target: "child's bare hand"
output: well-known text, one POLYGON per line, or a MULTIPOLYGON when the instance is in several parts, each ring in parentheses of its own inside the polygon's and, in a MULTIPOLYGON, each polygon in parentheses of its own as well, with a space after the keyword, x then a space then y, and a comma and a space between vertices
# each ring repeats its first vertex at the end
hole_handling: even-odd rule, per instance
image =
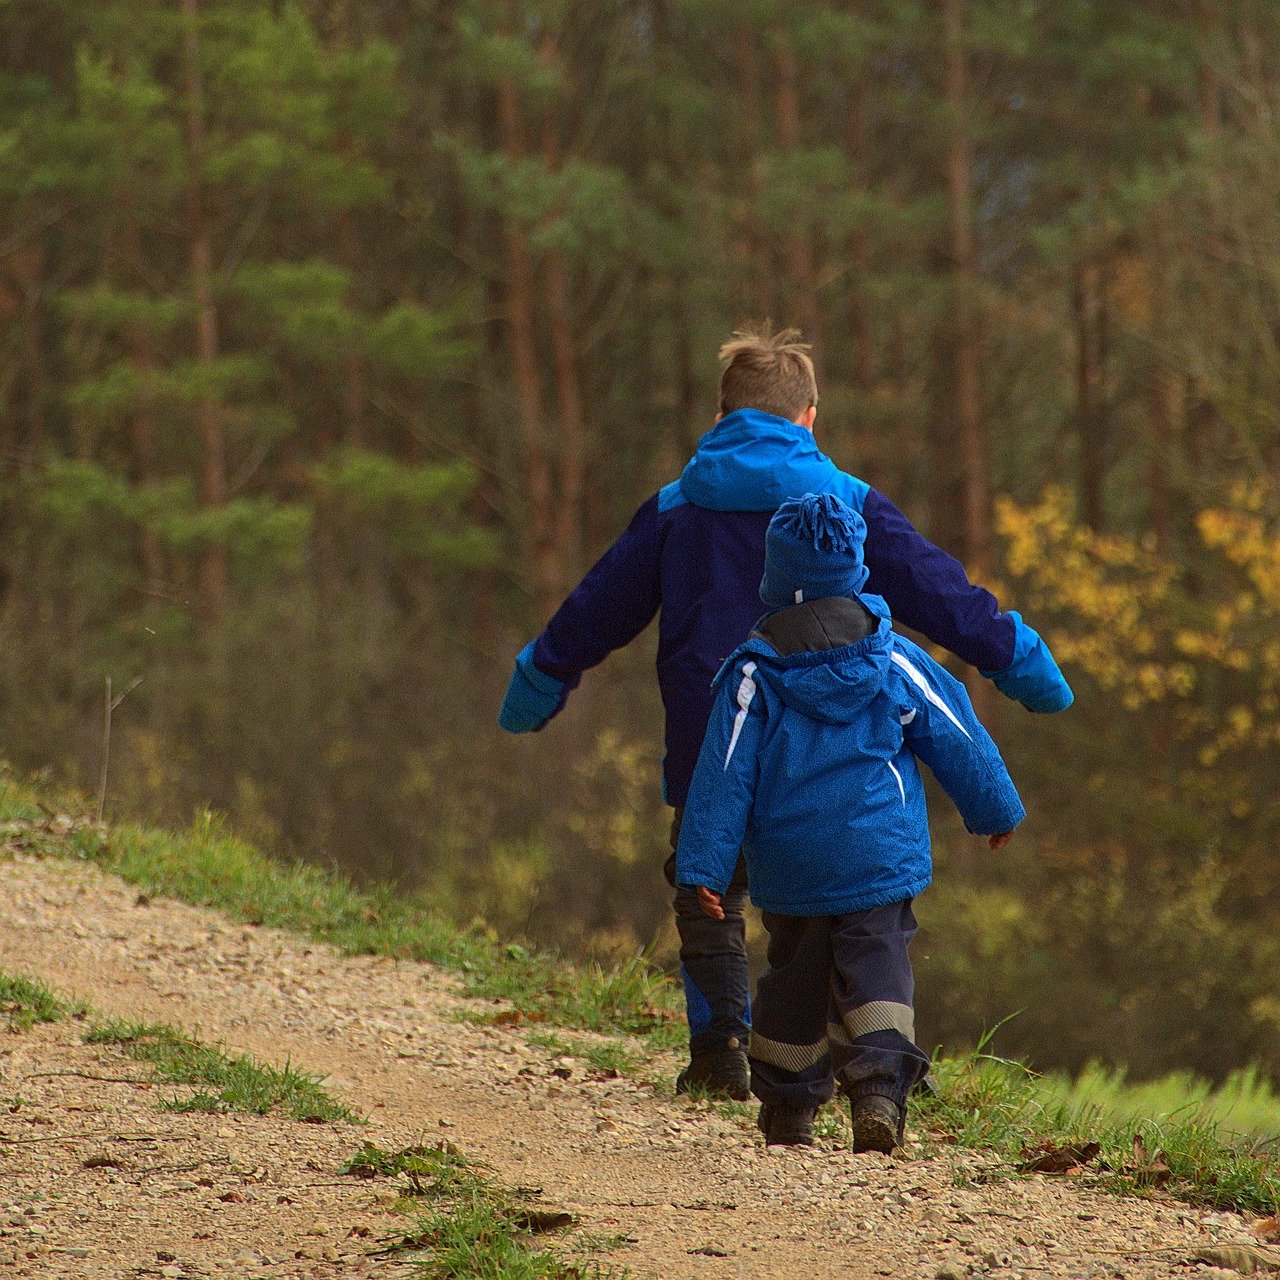
POLYGON ((704 886, 698 886, 698 897, 699 905, 704 914, 715 920, 722 920, 726 917, 721 904, 721 895, 704 886))
POLYGON ((997 851, 1009 844, 1013 837, 1013 831, 1003 833, 989 836, 989 847, 992 852, 997 851))

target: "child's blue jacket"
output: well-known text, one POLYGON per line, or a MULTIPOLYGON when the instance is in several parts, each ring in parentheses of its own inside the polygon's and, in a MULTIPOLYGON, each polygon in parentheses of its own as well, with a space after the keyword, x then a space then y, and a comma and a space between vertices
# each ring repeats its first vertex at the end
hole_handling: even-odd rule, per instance
POLYGON ((913 897, 927 887, 932 875, 926 801, 917 761, 927 763, 975 835, 1012 831, 1026 813, 996 746, 975 715, 964 687, 912 642, 893 632, 885 601, 863 594, 862 601, 880 619, 876 631, 853 644, 783 657, 764 639, 754 636, 736 652, 716 679, 716 700, 684 811, 677 854, 677 883, 726 891, 741 850, 746 859, 752 901, 765 910, 791 917, 853 913, 913 897))
POLYGON ((925 539, 891 500, 841 470, 821 452, 811 431, 785 419, 748 409, 729 414, 703 437, 681 477, 642 504, 630 524, 557 611, 521 663, 554 714, 584 672, 636 637, 660 611, 657 669, 666 715, 664 794, 671 805, 683 806, 711 709, 713 677, 759 617, 766 528, 781 503, 811 492, 834 494, 863 515, 867 528, 864 560, 871 574, 867 589, 886 598, 896 618, 989 675, 1004 693, 1036 711, 1060 711, 1073 696, 1042 638, 1014 612, 1002 612, 991 592, 970 583, 962 564, 925 539))

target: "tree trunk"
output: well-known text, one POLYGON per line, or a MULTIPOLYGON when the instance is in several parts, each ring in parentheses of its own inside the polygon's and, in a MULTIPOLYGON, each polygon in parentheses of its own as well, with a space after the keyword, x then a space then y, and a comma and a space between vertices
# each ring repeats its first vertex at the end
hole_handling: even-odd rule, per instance
MULTIPOLYGON (((943 312, 936 324, 933 336, 928 388, 929 531, 932 541, 962 559, 966 554, 964 513, 965 505, 964 474, 961 455, 963 446, 955 408, 955 338, 945 308, 939 307, 943 312)), ((941 281, 947 282, 948 259, 940 247, 932 268, 941 281)))
POLYGON ((1176 424, 1178 395, 1174 380, 1161 353, 1157 350, 1154 354, 1150 374, 1150 390, 1148 464, 1149 526, 1156 553, 1165 557, 1171 552, 1172 536, 1172 514, 1170 464, 1171 454, 1177 434, 1176 424))
MULTIPOLYGON (((853 434, 858 474, 875 488, 883 486, 882 436, 872 415, 874 373, 874 353, 871 332, 871 318, 866 286, 870 271, 870 248, 868 235, 862 228, 851 233, 847 247, 851 276, 844 291, 848 314, 848 328, 852 359, 852 377, 857 396, 853 409, 853 434)), ((867 185, 867 104, 866 75, 854 75, 847 101, 845 137, 845 148, 857 194, 865 193, 867 185)))
MULTIPOLYGON (((368 372, 366 356, 357 346, 353 346, 343 359, 344 443, 348 448, 364 449, 367 442, 368 372)), ((345 212, 339 220, 339 239, 344 267, 351 275, 353 284, 346 300, 348 306, 358 312, 360 299, 356 295, 355 278, 364 257, 352 215, 345 212)))
MULTIPOLYGON (((213 273, 211 231, 205 203, 203 168, 206 154, 203 91, 199 33, 199 0, 181 0, 184 23, 183 40, 188 161, 187 212, 191 281, 196 314, 196 355, 200 364, 208 366, 217 361, 220 349, 217 309, 212 286, 213 273)), ((222 408, 215 394, 203 395, 197 408, 202 450, 200 494, 204 509, 217 511, 226 505, 228 493, 226 444, 222 408)), ((218 619, 226 605, 230 588, 230 560, 227 546, 217 539, 205 548, 199 568, 204 609, 211 619, 218 619)))
POLYGON ((45 232, 34 233, 29 242, 12 255, 13 270, 10 297, 14 319, 21 327, 21 351, 12 394, 13 422, 9 427, 15 459, 20 465, 39 465, 43 459, 49 396, 49 384, 45 338, 46 307, 45 292, 46 253, 45 232))
MULTIPOLYGON (((134 321, 129 330, 130 362, 142 390, 130 418, 131 473, 134 486, 144 486, 156 479, 156 458, 157 450, 154 400, 148 386, 156 366, 154 337, 145 324, 134 321)), ((166 585, 164 558, 159 536, 153 528, 145 526, 139 532, 138 550, 145 595, 152 601, 164 598, 166 585)), ((125 269, 126 286, 141 293, 145 291, 146 282, 141 232, 133 207, 124 209, 121 236, 121 251, 125 269)))
MULTIPOLYGON (((962 458, 964 555, 970 577, 990 583, 994 573, 990 449, 982 402, 980 372, 982 353, 977 297, 978 282, 972 206, 972 145, 969 126, 968 69, 963 40, 969 0, 945 0, 944 89, 948 121, 946 177, 948 242, 953 306, 945 323, 952 326, 952 370, 954 406, 962 458)), ((978 716, 991 725, 996 707, 993 688, 974 673, 965 673, 978 716)))
POLYGON ((738 21, 734 33, 734 59, 738 92, 738 179, 743 197, 740 255, 743 265, 739 276, 738 305, 755 320, 770 318, 776 296, 775 279, 769 242, 761 229, 758 212, 760 197, 757 164, 761 138, 760 106, 761 96, 761 71, 756 29, 751 21, 738 21))
POLYGON ((1216 137, 1222 130, 1222 102, 1221 81, 1218 69, 1215 64, 1218 0, 1197 0, 1196 11, 1199 53, 1199 76, 1198 93, 1201 124, 1206 136, 1216 137))
MULTIPOLYGON (((506 304, 508 337, 518 403, 528 516, 525 531, 526 554, 533 572, 535 601, 540 614, 546 617, 558 604, 561 576, 555 547, 552 478, 545 431, 541 382, 537 359, 533 269, 526 230, 513 217, 503 220, 507 263, 506 304)), ((524 148, 519 101, 515 84, 509 77, 502 77, 497 87, 498 119, 506 158, 514 164, 523 158, 524 148)))
POLYGON ((980 365, 982 357, 977 295, 978 282, 972 208, 972 150, 968 121, 967 62, 963 46, 964 24, 969 0, 945 0, 947 33, 945 64, 946 97, 949 121, 947 173, 948 233, 954 304, 950 321, 954 328, 954 381, 955 407, 963 453, 965 552, 971 572, 988 577, 993 567, 991 503, 990 449, 981 396, 980 365))
MULTIPOLYGON (((820 380, 822 373, 822 355, 821 332, 817 293, 817 273, 813 240, 807 230, 800 228, 788 235, 784 242, 786 273, 783 296, 791 301, 789 314, 780 318, 784 324, 796 323, 801 328, 805 340, 813 345, 813 358, 820 380)), ((779 146, 788 150, 799 147, 801 139, 801 111, 798 61, 789 35, 779 31, 776 39, 774 59, 776 76, 775 101, 779 146)))
MULTIPOLYGON (((582 567, 585 483, 588 449, 586 424, 574 341, 570 275, 563 251, 556 246, 547 251, 545 263, 546 299, 553 355, 560 430, 559 449, 559 482, 554 519, 554 539, 561 570, 560 590, 568 585, 567 578, 582 567)), ((543 159, 549 173, 558 174, 563 166, 555 102, 549 105, 543 123, 543 159)), ((540 55, 548 63, 554 63, 556 53, 554 37, 549 32, 543 39, 540 55)))
POLYGON ((1100 284, 1100 268, 1093 262, 1082 262, 1077 265, 1073 287, 1073 306, 1076 324, 1077 352, 1076 386, 1079 445, 1079 478, 1081 511, 1085 524, 1099 533, 1105 526, 1104 496, 1107 437, 1107 413, 1105 375, 1106 349, 1106 302, 1100 284))

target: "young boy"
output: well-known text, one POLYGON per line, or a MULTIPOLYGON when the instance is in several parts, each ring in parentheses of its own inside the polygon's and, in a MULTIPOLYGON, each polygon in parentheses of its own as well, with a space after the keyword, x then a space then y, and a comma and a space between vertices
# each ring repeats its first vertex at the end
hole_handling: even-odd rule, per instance
MULTIPOLYGON (((970 583, 960 563, 924 539, 890 500, 841 470, 818 449, 813 433, 818 398, 813 364, 794 330, 771 336, 768 331, 739 333, 721 349, 720 414, 680 478, 643 503, 628 527, 560 607, 540 636, 519 654, 498 722, 514 733, 540 730, 562 707, 584 672, 638 635, 660 611, 657 674, 666 713, 664 799, 675 808, 674 838, 712 705, 712 679, 730 653, 744 641, 758 615, 766 527, 781 503, 811 492, 836 494, 864 518, 870 587, 887 600, 896 617, 986 673, 1004 693, 1036 712, 1054 712, 1069 706, 1073 695, 1042 639, 1014 613, 1001 612, 992 594, 970 583)), ((708 920, 690 890, 676 889, 675 904, 690 1030, 691 1061, 678 1082, 745 1099, 750 1094, 745 1045, 749 1022, 749 985, 744 934, 745 881, 740 874, 723 898, 724 919, 708 920)))
POLYGON ((742 851, 752 895, 769 932, 768 969, 759 982, 750 1041, 751 1087, 762 1102, 759 1122, 768 1144, 811 1144, 815 1110, 839 1088, 852 1099, 853 1149, 890 1152, 901 1140, 907 1095, 929 1066, 914 1042, 913 981, 907 948, 916 929, 911 902, 931 881, 929 829, 918 759, 925 762, 957 805, 971 833, 989 835, 992 849, 1003 846, 1026 813, 996 747, 976 717, 964 687, 910 641, 893 633, 884 599, 863 593, 865 521, 836 497, 809 495, 783 504, 769 526, 760 596, 772 610, 717 676, 715 705, 688 796, 677 853, 677 885, 696 891, 705 915, 718 920, 742 851))

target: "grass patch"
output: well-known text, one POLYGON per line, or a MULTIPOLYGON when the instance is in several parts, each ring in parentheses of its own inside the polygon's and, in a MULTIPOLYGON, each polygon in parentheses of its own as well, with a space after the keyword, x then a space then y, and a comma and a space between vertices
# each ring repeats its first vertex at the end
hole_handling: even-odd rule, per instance
POLYGON ((82 1015, 86 1009, 81 1003, 63 1000, 42 983, 37 980, 0 973, 0 1012, 7 1017, 9 1030, 16 1033, 27 1031, 39 1023, 52 1023, 68 1017, 82 1015))
POLYGON ((127 823, 107 830, 81 817, 53 814, 31 793, 8 777, 0 779, 0 840, 37 856, 73 857, 93 863, 149 893, 167 895, 195 905, 214 908, 243 923, 287 929, 335 946, 347 954, 379 955, 433 963, 462 975, 467 995, 502 1000, 520 1016, 586 1031, 647 1036, 655 1047, 675 1046, 683 1036, 678 994, 669 979, 644 956, 614 966, 576 965, 556 955, 502 943, 484 927, 461 929, 438 918, 425 903, 393 885, 357 887, 338 874, 312 866, 275 860, 230 834, 216 816, 203 814, 186 833, 172 834, 127 823))
POLYGON ((367 1143, 339 1167, 339 1174, 366 1179, 382 1178, 403 1179, 405 1195, 415 1198, 469 1194, 479 1191, 485 1185, 473 1166, 450 1144, 444 1143, 433 1146, 412 1146, 396 1152, 388 1152, 371 1143, 367 1143))
POLYGON ((1095 1112, 1104 1119, 1117 1119, 1133 1115, 1189 1117, 1213 1123, 1226 1132, 1244 1136, 1280 1139, 1280 1096, 1270 1081, 1256 1067, 1233 1073, 1218 1087, 1192 1073, 1177 1073, 1155 1080, 1135 1083, 1127 1080, 1125 1071, 1094 1064, 1083 1071, 1075 1080, 1055 1075, 1046 1076, 1038 1085, 1041 1093, 1075 1109, 1095 1112))
POLYGON ((365 1178, 393 1178, 399 1182, 402 1195, 398 1210, 411 1219, 413 1228, 400 1240, 379 1252, 403 1254, 421 1280, 583 1280, 620 1274, 603 1269, 597 1260, 569 1261, 537 1243, 537 1235, 573 1224, 569 1214, 522 1202, 502 1190, 448 1143, 433 1147, 416 1146, 392 1153, 367 1143, 341 1166, 339 1173, 365 1178))
POLYGON ((639 1076, 647 1060, 644 1055, 622 1041, 608 1040, 589 1042, 578 1039, 567 1039, 552 1031, 537 1031, 528 1036, 529 1043, 558 1056, 568 1056, 585 1062, 596 1072, 605 1076, 639 1076))
POLYGON ((259 1115, 280 1111, 294 1119, 317 1123, 360 1122, 357 1116, 323 1090, 319 1077, 297 1071, 287 1064, 282 1068, 263 1065, 248 1055, 230 1056, 220 1048, 196 1041, 175 1028, 165 1025, 112 1021, 94 1027, 85 1035, 86 1043, 116 1045, 134 1059, 152 1066, 159 1081, 194 1087, 193 1095, 166 1104, 167 1109, 179 1112, 221 1112, 237 1110, 259 1115))
POLYGON ((1195 1206, 1270 1215, 1280 1209, 1280 1164, 1273 1145, 1224 1133, 1217 1123, 1186 1111, 1159 1116, 1105 1115, 1097 1107, 1072 1105, 1055 1087, 1021 1065, 979 1053, 934 1061, 938 1094, 915 1101, 913 1122, 941 1134, 959 1146, 994 1151, 1014 1168, 1024 1163, 1031 1149, 1061 1149, 1096 1142, 1100 1150, 1084 1164, 1082 1177, 1094 1184, 1125 1193, 1143 1194, 1157 1189, 1195 1206))

